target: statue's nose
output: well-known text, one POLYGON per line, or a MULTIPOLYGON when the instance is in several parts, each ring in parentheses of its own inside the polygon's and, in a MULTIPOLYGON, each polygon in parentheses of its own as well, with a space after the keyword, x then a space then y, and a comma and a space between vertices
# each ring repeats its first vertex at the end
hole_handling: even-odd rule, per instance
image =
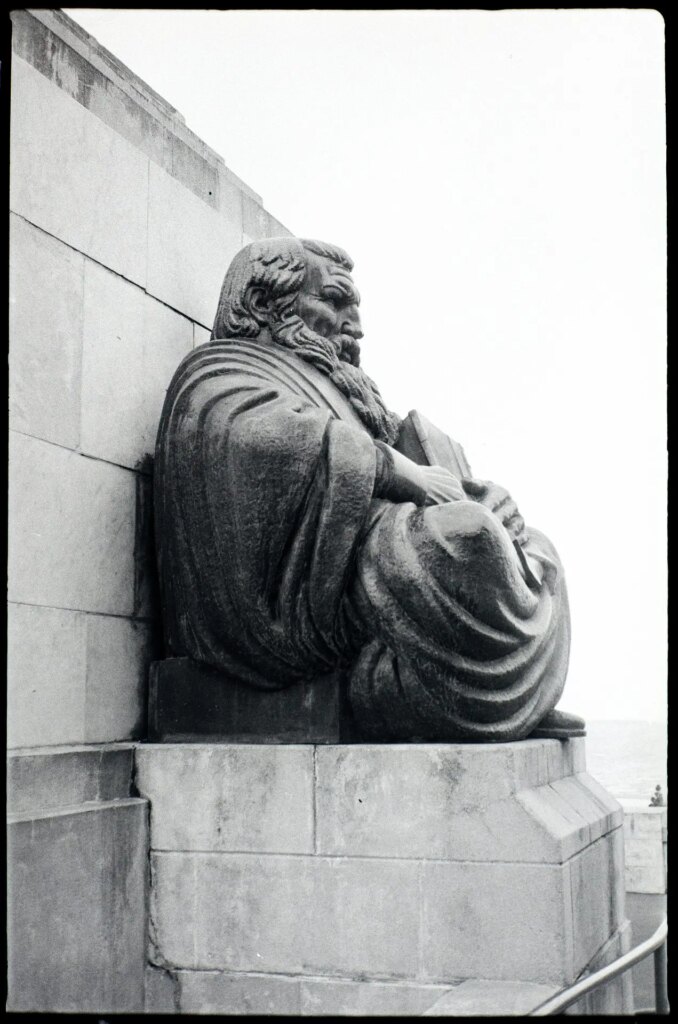
POLYGON ((346 310, 344 319, 341 326, 342 332, 358 340, 363 337, 363 332, 361 326, 360 318, 357 306, 351 306, 346 310))

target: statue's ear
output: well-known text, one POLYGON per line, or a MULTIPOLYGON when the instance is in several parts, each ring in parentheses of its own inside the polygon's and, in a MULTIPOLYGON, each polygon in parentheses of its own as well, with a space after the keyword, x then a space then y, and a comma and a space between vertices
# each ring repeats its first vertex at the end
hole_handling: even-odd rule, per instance
POLYGON ((257 285, 250 285, 246 291, 246 306, 251 316, 255 319, 257 323, 263 326, 270 323, 272 311, 267 289, 257 285))

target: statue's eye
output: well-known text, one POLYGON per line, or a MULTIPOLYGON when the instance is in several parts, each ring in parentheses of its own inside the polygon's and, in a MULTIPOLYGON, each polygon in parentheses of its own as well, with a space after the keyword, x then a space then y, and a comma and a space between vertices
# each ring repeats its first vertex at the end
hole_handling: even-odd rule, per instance
POLYGON ((343 292, 332 288, 323 291, 323 299, 336 307, 340 306, 346 301, 343 292))

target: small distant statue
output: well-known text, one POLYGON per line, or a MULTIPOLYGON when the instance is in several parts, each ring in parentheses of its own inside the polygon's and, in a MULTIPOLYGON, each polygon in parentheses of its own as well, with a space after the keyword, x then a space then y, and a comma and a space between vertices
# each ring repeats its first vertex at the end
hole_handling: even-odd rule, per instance
MULTIPOLYGON (((225 679, 264 691, 285 688, 339 670, 346 674, 348 699, 362 738, 392 741, 511 741, 527 737, 584 735, 583 719, 554 710, 566 682, 571 624, 561 562, 550 540, 526 524, 505 488, 473 478, 460 447, 415 411, 403 421, 387 407, 376 385, 360 367, 360 298, 351 275, 353 262, 340 247, 316 241, 284 237, 253 242, 237 254, 225 276, 210 342, 195 349, 179 366, 168 389, 158 436, 155 465, 156 534, 167 654, 222 671, 225 679)), ((404 256, 389 253, 411 359, 417 359, 417 302, 426 298, 408 294, 404 256)))
POLYGON ((650 805, 648 806, 655 807, 661 807, 665 806, 665 802, 663 793, 660 785, 659 784, 655 787, 655 791, 651 797, 650 805))

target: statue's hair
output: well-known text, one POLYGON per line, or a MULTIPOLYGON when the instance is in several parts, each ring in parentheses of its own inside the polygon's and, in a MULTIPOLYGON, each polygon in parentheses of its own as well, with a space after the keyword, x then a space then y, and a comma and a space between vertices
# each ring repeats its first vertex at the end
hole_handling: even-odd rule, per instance
POLYGON ((321 241, 288 237, 274 237, 250 243, 237 253, 229 267, 223 283, 211 337, 213 341, 232 338, 253 338, 258 336, 264 326, 269 328, 275 341, 292 350, 301 358, 314 365, 334 382, 375 437, 392 444, 399 430, 400 418, 387 410, 375 384, 359 367, 359 347, 356 341, 350 350, 338 352, 331 341, 310 330, 296 313, 296 302, 304 281, 307 265, 305 250, 329 259, 351 272, 354 263, 342 248, 321 241), (252 293, 260 288, 265 291, 269 305, 267 310, 256 308, 252 301, 252 293))
POLYGON ((275 237, 253 242, 241 249, 233 259, 224 278, 212 332, 211 339, 257 337, 265 323, 265 319, 253 311, 250 300, 253 289, 264 288, 272 304, 272 314, 277 319, 282 319, 287 311, 293 306, 305 277, 306 267, 303 245, 299 239, 290 237, 275 237))
POLYGON ((351 258, 343 249, 338 246, 316 240, 304 239, 300 239, 302 245, 304 249, 320 256, 327 258, 340 265, 350 272, 353 268, 354 264, 351 258))

